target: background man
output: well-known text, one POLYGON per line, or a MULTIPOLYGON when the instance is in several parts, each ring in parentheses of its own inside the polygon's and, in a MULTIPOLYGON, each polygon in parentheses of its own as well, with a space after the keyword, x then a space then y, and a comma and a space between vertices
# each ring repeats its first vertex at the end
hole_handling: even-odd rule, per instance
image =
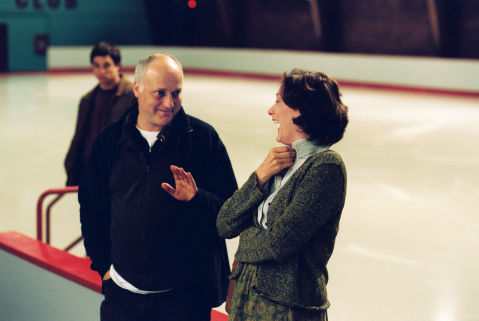
POLYGON ((210 320, 211 308, 224 302, 228 280, 229 266, 225 242, 218 237, 215 224, 217 214, 224 201, 238 188, 227 152, 215 129, 208 124, 185 113, 182 104, 183 71, 180 63, 169 54, 157 54, 142 58, 136 67, 134 91, 139 102, 117 121, 108 126, 96 140, 79 189, 80 212, 85 248, 92 261, 91 268, 102 276, 105 299, 101 307, 101 320, 136 320, 195 321, 210 320))
POLYGON ((122 76, 120 72, 121 57, 119 48, 115 46, 111 46, 105 42, 101 42, 93 47, 90 56, 90 60, 93 72, 99 82, 95 87, 82 97, 80 102, 75 132, 64 163, 67 175, 67 186, 78 185, 81 175, 83 169, 89 156, 93 142, 103 128, 112 121, 119 119, 122 114, 134 103, 135 99, 133 92, 132 84, 127 78, 122 76))

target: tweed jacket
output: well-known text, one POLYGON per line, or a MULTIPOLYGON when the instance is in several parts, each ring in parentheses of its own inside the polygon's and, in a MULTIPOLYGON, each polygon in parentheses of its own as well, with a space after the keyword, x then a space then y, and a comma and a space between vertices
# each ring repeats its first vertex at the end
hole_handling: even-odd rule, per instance
POLYGON ((326 266, 332 253, 339 226, 339 221, 345 200, 346 188, 346 172, 344 164, 338 153, 330 150, 326 150, 311 156, 291 177, 279 191, 269 206, 268 215, 268 229, 264 229, 257 221, 257 207, 267 195, 267 185, 260 189, 257 184, 256 172, 252 174, 245 184, 226 201, 217 218, 217 227, 220 237, 233 238, 240 235, 239 245, 235 257, 239 262, 236 272, 230 278, 238 278, 245 263, 258 265, 257 280, 252 289, 266 298, 284 305, 315 310, 327 309, 329 305, 326 288, 328 277, 326 266))
MULTIPOLYGON (((67 176, 66 186, 78 185, 85 164, 83 162, 83 149, 84 143, 88 135, 90 129, 91 117, 94 101, 95 94, 99 87, 98 84, 81 98, 79 106, 75 132, 65 159, 64 164, 67 176)), ((116 98, 112 101, 112 104, 106 107, 110 109, 109 123, 120 118, 136 101, 133 91, 133 85, 126 77, 122 76, 115 95, 116 98)))

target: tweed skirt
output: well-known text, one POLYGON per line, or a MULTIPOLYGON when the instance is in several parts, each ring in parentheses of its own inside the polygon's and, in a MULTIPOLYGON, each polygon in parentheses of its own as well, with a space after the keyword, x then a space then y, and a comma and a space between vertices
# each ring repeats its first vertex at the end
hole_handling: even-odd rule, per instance
POLYGON ((327 310, 319 311, 314 311, 293 307, 285 306, 267 299, 255 292, 252 288, 255 282, 257 266, 253 264, 244 264, 241 273, 236 281, 232 299, 231 308, 228 321, 328 321, 327 310))

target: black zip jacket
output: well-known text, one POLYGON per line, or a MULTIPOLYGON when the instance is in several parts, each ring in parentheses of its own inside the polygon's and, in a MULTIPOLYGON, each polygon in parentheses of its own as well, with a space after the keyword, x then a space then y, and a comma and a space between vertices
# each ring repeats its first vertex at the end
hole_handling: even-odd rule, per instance
POLYGON ((224 302, 230 270, 225 243, 217 234, 215 221, 219 210, 226 199, 230 197, 238 187, 226 149, 214 128, 202 121, 185 113, 182 107, 170 124, 162 130, 150 151, 147 143, 136 128, 139 107, 134 106, 120 119, 103 130, 95 142, 79 188, 80 216, 85 247, 88 255, 92 261, 91 268, 103 276, 113 263, 119 274, 136 287, 145 290, 161 290, 173 288, 193 294, 205 300, 205 304, 214 307, 224 302), (170 165, 177 165, 193 175, 199 190, 196 196, 189 202, 177 201, 161 188, 161 183, 166 182, 174 186, 170 165))

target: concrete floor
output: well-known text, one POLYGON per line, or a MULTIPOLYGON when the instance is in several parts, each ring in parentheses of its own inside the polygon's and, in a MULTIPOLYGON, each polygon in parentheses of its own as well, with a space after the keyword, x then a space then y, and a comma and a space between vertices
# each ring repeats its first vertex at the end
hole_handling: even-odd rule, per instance
MULTIPOLYGON (((332 147, 343 156, 348 170, 348 192, 335 251, 329 264, 330 280, 328 287, 330 301, 329 318, 333 321, 425 321, 466 321, 479 320, 479 214, 476 203, 479 198, 479 100, 472 98, 350 88, 343 88, 343 100, 350 108, 350 121, 344 140, 332 147)), ((59 75, 34 74, 0 76, 0 144, 2 148, 0 162, 0 231, 14 230, 35 238, 35 209, 38 196, 46 189, 63 186, 65 179, 63 160, 73 133, 79 98, 96 83, 90 74, 59 75)), ((271 147, 275 146, 276 127, 265 112, 274 101, 278 83, 269 81, 194 76, 187 74, 184 85, 184 106, 186 111, 211 123, 220 134, 229 152, 240 186, 261 162, 271 147)), ((69 195, 54 210, 52 244, 62 248, 79 234, 79 220, 75 196, 69 195)), ((229 240, 228 245, 231 258, 237 245, 237 240, 229 240)), ((72 251, 78 255, 85 255, 80 245, 72 251)))

